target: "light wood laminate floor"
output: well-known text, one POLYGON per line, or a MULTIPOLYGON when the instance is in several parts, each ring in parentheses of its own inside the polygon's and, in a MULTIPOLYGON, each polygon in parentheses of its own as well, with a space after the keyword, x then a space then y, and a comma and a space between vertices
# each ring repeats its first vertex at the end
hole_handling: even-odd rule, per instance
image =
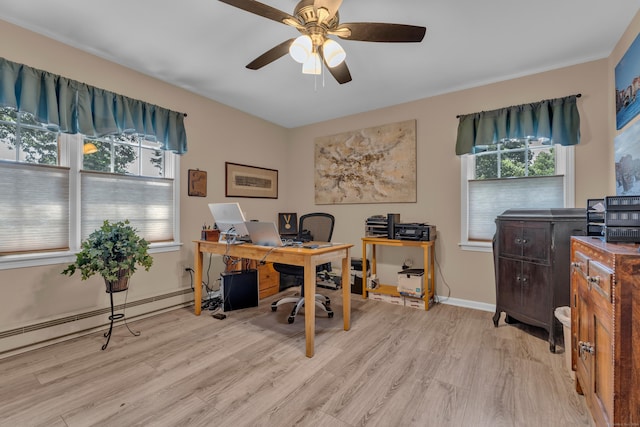
POLYGON ((230 312, 225 320, 216 320, 206 311, 198 318, 190 307, 129 323, 131 329, 142 331, 139 337, 131 336, 124 326, 117 327, 106 351, 101 351, 103 333, 96 333, 0 360, 0 426, 293 426, 510 426, 593 426, 583 398, 576 394, 561 353, 551 354, 543 332, 533 328, 503 324, 494 329, 490 313, 439 304, 427 312, 352 296, 352 329, 346 333, 342 328, 340 291, 320 290, 332 298, 335 317, 330 319, 317 315, 315 357, 305 358, 304 320, 301 313, 292 325, 287 324, 288 307, 272 313, 269 304, 275 297, 262 300, 257 308, 230 312))

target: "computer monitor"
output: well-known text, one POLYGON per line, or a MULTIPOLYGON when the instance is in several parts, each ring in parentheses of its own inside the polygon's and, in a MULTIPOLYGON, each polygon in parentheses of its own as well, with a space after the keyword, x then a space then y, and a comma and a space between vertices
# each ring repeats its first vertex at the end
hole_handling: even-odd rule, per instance
POLYGON ((248 231, 245 225, 245 218, 240 208, 239 203, 210 203, 209 206, 211 213, 218 228, 223 234, 234 234, 238 236, 248 236, 248 231))

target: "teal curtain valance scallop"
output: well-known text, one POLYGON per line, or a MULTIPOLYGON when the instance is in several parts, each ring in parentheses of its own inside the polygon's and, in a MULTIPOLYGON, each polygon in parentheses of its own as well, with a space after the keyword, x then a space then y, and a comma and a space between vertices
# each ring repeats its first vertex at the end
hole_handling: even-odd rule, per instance
POLYGON ((185 114, 176 112, 95 87, 41 70, 0 58, 0 105, 33 114, 36 119, 50 129, 66 133, 79 133, 91 137, 99 137, 111 134, 134 133, 142 135, 147 139, 161 143, 163 149, 180 154, 187 152, 187 140, 184 125, 185 114))
POLYGON ((555 143, 565 146, 576 145, 580 140, 580 118, 576 103, 576 99, 581 95, 572 95, 562 98, 544 100, 539 102, 508 107, 500 109, 458 116, 459 120, 458 132, 456 144, 456 155, 460 155, 473 153, 476 146, 489 145, 508 138, 541 137, 549 138, 555 143))

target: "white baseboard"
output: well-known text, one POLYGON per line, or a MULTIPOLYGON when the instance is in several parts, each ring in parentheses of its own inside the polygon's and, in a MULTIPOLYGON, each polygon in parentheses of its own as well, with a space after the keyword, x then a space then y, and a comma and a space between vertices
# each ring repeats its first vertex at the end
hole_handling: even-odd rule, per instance
POLYGON ((495 304, 491 304, 474 301, 455 298, 438 296, 437 297, 438 302, 443 304, 469 308, 477 310, 491 312, 495 312, 496 307, 495 304))

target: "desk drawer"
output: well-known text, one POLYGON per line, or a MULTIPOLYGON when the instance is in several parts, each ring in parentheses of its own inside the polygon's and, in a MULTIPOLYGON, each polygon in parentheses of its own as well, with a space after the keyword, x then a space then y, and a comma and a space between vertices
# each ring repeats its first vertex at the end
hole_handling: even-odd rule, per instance
POLYGON ((258 267, 259 298, 262 299, 275 294, 279 292, 279 274, 273 267, 273 263, 267 263, 258 267))

